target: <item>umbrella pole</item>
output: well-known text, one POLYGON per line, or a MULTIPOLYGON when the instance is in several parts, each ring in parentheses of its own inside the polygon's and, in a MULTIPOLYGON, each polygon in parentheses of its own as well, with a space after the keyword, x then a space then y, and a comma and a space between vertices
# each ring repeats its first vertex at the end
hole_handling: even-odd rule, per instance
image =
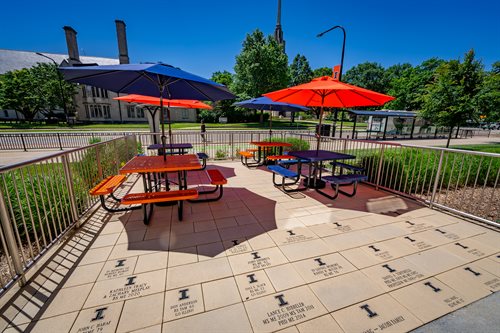
POLYGON ((167 107, 168 125, 169 143, 171 146, 172 144, 172 136, 171 121, 170 104, 170 102, 168 102, 167 107))
POLYGON ((272 106, 269 111, 270 111, 269 117, 269 121, 270 129, 269 128, 270 142, 272 139, 272 106))
POLYGON ((317 135, 317 145, 316 154, 318 154, 319 153, 321 137, 321 128, 322 124, 323 112, 324 96, 322 96, 322 99, 320 111, 319 121, 317 135))
POLYGON ((161 138, 162 144, 163 153, 164 161, 166 161, 166 140, 164 122, 163 102, 163 87, 161 87, 160 90, 160 107, 161 115, 160 113, 161 118, 162 130, 162 134, 161 138))

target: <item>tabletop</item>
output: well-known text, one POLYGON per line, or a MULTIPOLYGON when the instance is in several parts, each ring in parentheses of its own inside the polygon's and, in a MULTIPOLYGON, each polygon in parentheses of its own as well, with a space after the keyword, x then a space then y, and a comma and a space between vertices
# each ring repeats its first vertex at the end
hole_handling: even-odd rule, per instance
POLYGON ((120 170, 120 174, 141 173, 169 172, 184 171, 198 170, 202 168, 202 166, 196 154, 187 154, 185 155, 173 155, 167 156, 165 161, 163 156, 136 156, 124 165, 120 170))
MULTIPOLYGON (((192 144, 188 143, 175 143, 171 144, 166 144, 165 147, 167 149, 189 149, 193 148, 192 144)), ((163 149, 163 145, 161 143, 159 144, 153 144, 147 147, 151 150, 159 149, 163 149)))
POLYGON ((249 142, 252 144, 261 147, 291 147, 292 145, 291 143, 283 142, 268 142, 264 141, 262 142, 249 142))
POLYGON ((305 159, 309 160, 313 162, 332 160, 355 159, 356 157, 352 155, 322 150, 305 150, 301 151, 292 151, 287 154, 296 157, 300 159, 305 159))

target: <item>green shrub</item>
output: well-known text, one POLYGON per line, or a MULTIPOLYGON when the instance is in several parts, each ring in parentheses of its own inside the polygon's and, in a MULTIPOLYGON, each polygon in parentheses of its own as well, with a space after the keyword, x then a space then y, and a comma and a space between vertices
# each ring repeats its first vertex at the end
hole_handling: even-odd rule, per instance
POLYGON ((227 152, 223 150, 220 150, 220 149, 216 151, 215 158, 218 159, 223 159, 227 158, 227 152))
POLYGON ((276 142, 283 142, 290 143, 293 145, 290 147, 285 147, 286 152, 287 151, 294 151, 305 150, 309 150, 310 146, 308 142, 304 140, 297 138, 287 138, 283 139, 279 138, 273 138, 265 141, 276 142))
POLYGON ((99 137, 93 137, 89 139, 89 143, 90 145, 93 144, 102 142, 102 139, 99 137))

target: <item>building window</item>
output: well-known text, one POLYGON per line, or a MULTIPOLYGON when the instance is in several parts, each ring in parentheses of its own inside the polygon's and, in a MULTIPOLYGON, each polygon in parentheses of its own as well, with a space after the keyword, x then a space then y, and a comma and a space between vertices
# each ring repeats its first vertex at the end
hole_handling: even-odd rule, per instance
POLYGON ((127 107, 127 114, 128 118, 136 118, 135 106, 129 105, 127 107))
POLYGON ((144 118, 145 116, 144 117, 144 112, 143 108, 136 108, 137 116, 137 118, 144 118))
POLYGON ((87 105, 87 103, 85 106, 86 114, 89 119, 94 118, 104 118, 108 119, 111 118, 110 111, 110 106, 106 104, 91 104, 87 105))
POLYGON ((101 89, 94 87, 91 88, 92 93, 92 97, 94 98, 98 98, 102 96, 100 96, 100 91, 101 89))
POLYGON ((87 88, 86 86, 82 86, 82 92, 83 98, 86 98, 87 96, 87 88))
POLYGON ((4 110, 4 115, 7 119, 9 117, 9 113, 8 110, 4 110))

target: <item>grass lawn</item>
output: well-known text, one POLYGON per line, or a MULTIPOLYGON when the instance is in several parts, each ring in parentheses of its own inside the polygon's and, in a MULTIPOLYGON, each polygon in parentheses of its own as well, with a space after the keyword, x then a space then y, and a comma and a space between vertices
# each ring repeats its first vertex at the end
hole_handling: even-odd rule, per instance
POLYGON ((486 144, 466 145, 456 145, 450 146, 450 148, 457 149, 486 152, 500 154, 500 143, 493 143, 491 144, 486 144))
MULTIPOLYGON (((101 130, 105 131, 109 130, 122 131, 136 131, 149 130, 148 123, 132 124, 88 124, 76 125, 71 127, 64 125, 48 125, 35 123, 29 124, 4 123, 0 125, 0 131, 17 131, 22 130, 45 131, 90 131, 101 130)), ((227 124, 213 123, 206 123, 207 129, 244 129, 265 130, 269 129, 269 122, 263 124, 257 123, 231 123, 227 124)), ((292 124, 289 120, 277 119, 272 122, 273 129, 313 129, 317 123, 317 120, 305 121, 296 121, 292 124)), ((200 123, 172 123, 172 129, 187 129, 200 130, 200 123)), ((344 122, 344 128, 352 127, 353 122, 344 122)), ((366 127, 366 123, 358 123, 356 128, 366 127)), ((328 120, 325 124, 332 124, 328 120)))

